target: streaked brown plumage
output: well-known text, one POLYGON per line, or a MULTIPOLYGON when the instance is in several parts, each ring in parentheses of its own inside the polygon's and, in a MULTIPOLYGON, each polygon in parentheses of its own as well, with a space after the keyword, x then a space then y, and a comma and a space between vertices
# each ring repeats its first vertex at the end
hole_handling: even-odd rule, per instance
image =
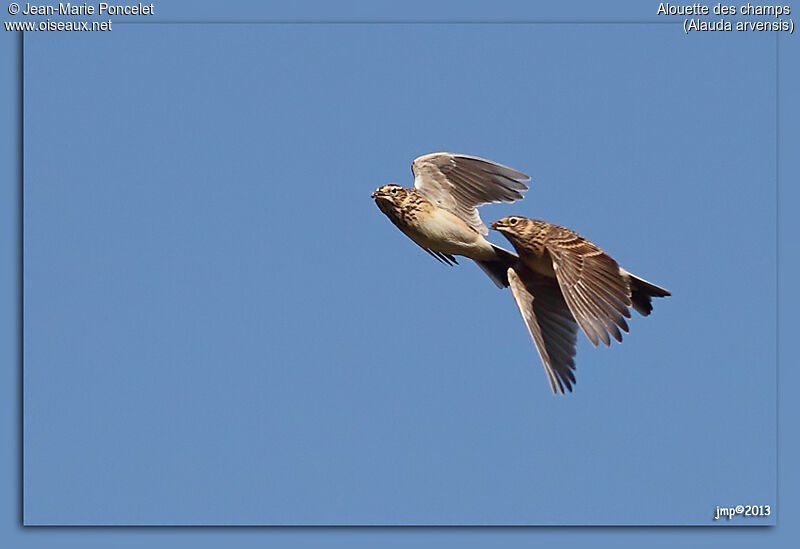
POLYGON ((491 226, 502 233, 511 243, 519 255, 519 264, 510 267, 507 273, 512 292, 539 353, 554 392, 571 391, 575 382, 574 361, 577 329, 578 325, 596 347, 600 341, 609 346, 611 337, 622 342, 621 330, 628 333, 626 318, 630 318, 630 306, 646 317, 652 310, 652 297, 670 296, 670 292, 633 275, 622 268, 608 255, 595 245, 571 230, 542 221, 515 216, 509 216, 495 222, 491 226))
POLYGON ((491 243, 483 237, 488 231, 477 211, 479 205, 494 202, 513 202, 520 199, 527 186, 521 182, 530 179, 526 175, 508 167, 477 157, 447 153, 431 153, 413 161, 414 189, 392 184, 384 185, 371 194, 379 208, 400 230, 436 259, 448 265, 457 264, 455 256, 460 255, 474 260, 500 288, 508 285, 507 270, 517 259, 514 254, 491 243))

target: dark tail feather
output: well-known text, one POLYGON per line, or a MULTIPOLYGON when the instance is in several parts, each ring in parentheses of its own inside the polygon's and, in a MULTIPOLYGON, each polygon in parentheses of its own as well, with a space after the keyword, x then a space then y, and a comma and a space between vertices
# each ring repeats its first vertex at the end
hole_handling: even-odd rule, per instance
POLYGON ((646 316, 650 314, 653 308, 651 301, 651 297, 666 297, 672 295, 669 291, 628 273, 630 282, 631 294, 631 299, 634 309, 642 315, 646 316))
POLYGON ((478 265, 492 280, 500 289, 505 288, 509 286, 507 271, 509 267, 515 265, 518 259, 516 255, 502 248, 492 245, 497 255, 497 260, 489 261, 475 261, 478 265))

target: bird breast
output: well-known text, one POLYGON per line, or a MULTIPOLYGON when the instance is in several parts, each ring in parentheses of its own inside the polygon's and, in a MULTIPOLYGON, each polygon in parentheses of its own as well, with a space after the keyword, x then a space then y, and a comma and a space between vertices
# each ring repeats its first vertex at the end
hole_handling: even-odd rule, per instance
POLYGON ((419 237, 424 241, 419 243, 426 247, 447 253, 461 255, 477 259, 495 259, 495 253, 490 244, 476 231, 460 218, 448 211, 440 208, 434 208, 427 215, 421 216, 416 227, 419 237))

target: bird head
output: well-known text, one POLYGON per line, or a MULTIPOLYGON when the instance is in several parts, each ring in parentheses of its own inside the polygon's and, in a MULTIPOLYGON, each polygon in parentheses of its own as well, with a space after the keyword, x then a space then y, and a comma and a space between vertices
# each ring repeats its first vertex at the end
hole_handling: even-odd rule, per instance
POLYGON ((542 240, 540 222, 528 218, 517 216, 508 216, 492 223, 491 227, 495 230, 499 231, 512 245, 520 257, 526 257, 532 255, 538 258, 542 253, 542 240))
POLYGON ((387 184, 380 187, 373 192, 370 196, 380 204, 380 202, 387 202, 393 204, 399 204, 402 199, 406 197, 407 191, 404 187, 396 184, 387 184))
POLYGON ((496 221, 491 224, 492 228, 500 232, 509 239, 517 237, 523 236, 531 224, 531 220, 523 217, 513 216, 508 216, 496 221))

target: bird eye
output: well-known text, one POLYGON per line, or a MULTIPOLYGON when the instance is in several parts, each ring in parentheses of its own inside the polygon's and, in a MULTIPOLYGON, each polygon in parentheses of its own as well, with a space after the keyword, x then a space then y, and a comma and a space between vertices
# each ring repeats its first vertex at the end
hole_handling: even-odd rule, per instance
POLYGON ((515 217, 511 217, 510 219, 509 217, 509 224, 510 226, 514 226, 517 224, 518 220, 519 219, 515 217))
POLYGON ((392 195, 396 195, 397 193, 397 188, 395 187, 393 187, 390 192, 391 192, 392 195))

